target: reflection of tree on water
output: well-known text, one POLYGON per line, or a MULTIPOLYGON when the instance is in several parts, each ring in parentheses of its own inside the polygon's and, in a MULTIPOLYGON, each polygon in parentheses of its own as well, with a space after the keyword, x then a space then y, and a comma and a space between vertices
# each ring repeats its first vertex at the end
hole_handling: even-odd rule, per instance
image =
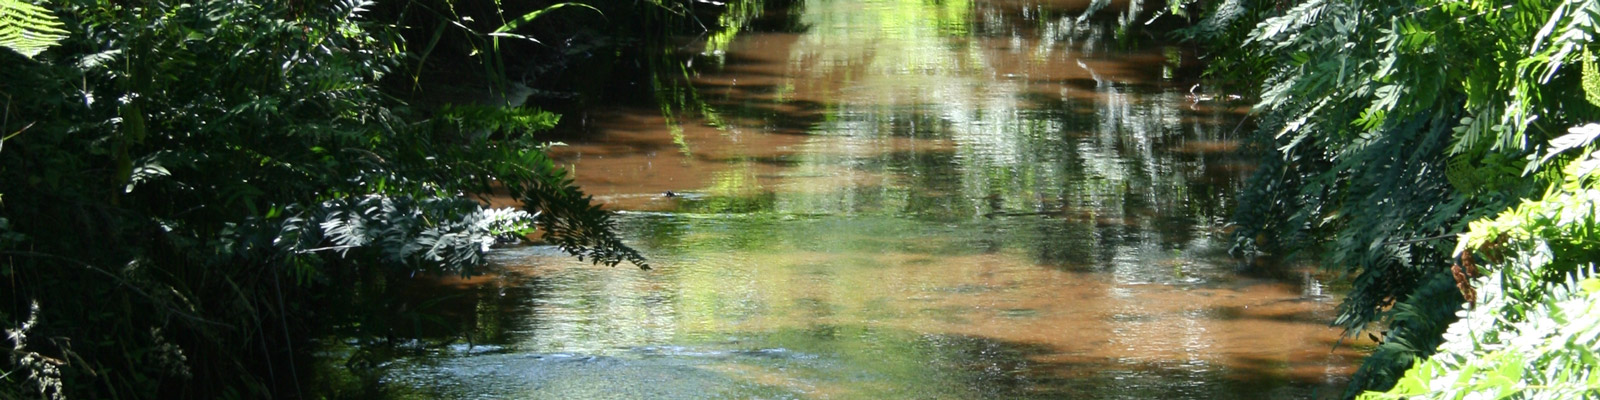
MULTIPOLYGON (((769 204, 777 212, 811 214, 893 213, 913 218, 957 221, 982 216, 1009 216, 1002 221, 978 222, 974 227, 989 243, 1031 247, 1042 263, 1057 265, 1109 265, 1122 245, 1149 247, 1145 253, 1193 247, 1206 236, 1196 228, 1221 221, 1230 189, 1202 176, 1215 173, 1229 161, 1210 153, 1171 152, 1188 142, 1228 142, 1237 115, 1220 111, 1194 110, 1177 82, 1128 80, 1170 76, 1174 61, 1143 65, 1116 64, 1112 57, 1169 60, 1171 50, 1127 53, 1116 51, 1105 26, 1078 23, 1070 18, 1036 14, 1027 22, 1006 10, 947 3, 932 8, 887 2, 814 5, 798 18, 806 33, 788 44, 784 83, 760 87, 783 88, 784 96, 737 85, 700 87, 710 102, 747 128, 802 123, 811 136, 800 155, 787 160, 799 175, 886 176, 876 185, 777 193, 772 201, 716 200, 711 203, 769 204), (796 118, 774 105, 786 102, 822 102, 821 116, 796 118), (983 39, 970 39, 972 21, 980 21, 983 39), (1087 258, 1087 248, 1099 248, 1099 254, 1087 258), (1061 239, 1088 246, 1063 246, 1061 239), (1039 217, 1021 222, 1019 213, 1039 217), (1003 31, 996 26, 1029 27, 1003 31), (1004 229, 1019 224, 1029 229, 1004 229)), ((815 115, 810 105, 800 115, 815 115)), ((759 210, 739 206, 741 213, 759 210)))
POLYGON ((531 253, 525 264, 537 292, 523 312, 531 317, 513 335, 518 353, 407 366, 421 379, 460 382, 466 388, 450 397, 579 394, 608 379, 627 394, 634 379, 655 379, 647 370, 669 371, 675 379, 656 395, 691 392, 744 397, 1212 398, 1301 396, 1337 381, 1348 362, 1317 341, 1323 324, 1282 316, 1326 313, 1327 305, 1304 299, 1296 283, 1239 278, 1216 258, 1209 232, 1227 211, 1238 179, 1227 156, 1238 115, 1193 105, 1186 82, 1175 81, 1183 51, 1168 47, 1124 50, 1106 26, 1076 23, 1063 12, 1020 12, 988 3, 903 1, 809 2, 800 13, 786 14, 783 33, 740 32, 736 38, 712 40, 720 71, 703 70, 694 82, 700 101, 719 117, 716 130, 688 139, 695 152, 616 161, 630 153, 597 146, 575 166, 627 191, 658 177, 609 176, 666 165, 695 165, 693 178, 659 173, 688 183, 669 199, 650 189, 652 211, 625 212, 622 228, 663 267, 647 275, 580 267, 531 253), (581 362, 553 361, 557 354, 590 358, 581 362), (512 373, 475 366, 492 363, 512 373))

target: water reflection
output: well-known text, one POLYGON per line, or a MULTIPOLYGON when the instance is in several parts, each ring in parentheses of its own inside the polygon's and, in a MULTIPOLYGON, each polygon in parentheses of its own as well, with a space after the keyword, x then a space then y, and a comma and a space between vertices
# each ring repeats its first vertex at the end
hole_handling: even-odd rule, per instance
POLYGON ((495 256, 512 273, 504 278, 531 293, 516 299, 500 348, 488 353, 449 348, 401 360, 387 378, 399 393, 427 397, 656 398, 750 397, 857 398, 1299 398, 1337 394, 1355 356, 1349 348, 1333 350, 1332 305, 1316 276, 1290 267, 1256 268, 1226 258, 1217 232, 1248 167, 1232 156, 1241 110, 1191 95, 1193 56, 1184 48, 1112 34, 1115 26, 1076 19, 1088 2, 974 1, 817 1, 743 14, 775 29, 708 38, 695 85, 715 124, 687 124, 670 133, 658 109, 615 109, 594 115, 598 138, 559 149, 585 188, 622 214, 623 231, 660 267, 651 272, 591 267, 536 247, 503 251, 495 256))

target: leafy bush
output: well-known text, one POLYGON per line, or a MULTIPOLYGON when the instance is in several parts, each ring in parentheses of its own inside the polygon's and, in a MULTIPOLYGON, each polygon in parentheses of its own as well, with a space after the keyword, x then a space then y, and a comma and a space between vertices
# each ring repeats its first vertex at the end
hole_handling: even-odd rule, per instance
POLYGON ((1264 154, 1263 162, 1240 199, 1236 251, 1242 254, 1289 253, 1307 248, 1327 266, 1349 275, 1353 284, 1335 323, 1352 335, 1386 323, 1382 343, 1360 368, 1347 395, 1370 389, 1388 389, 1415 358, 1431 355, 1465 300, 1451 285, 1456 234, 1467 229, 1467 222, 1496 214, 1564 179, 1560 169, 1536 169, 1538 159, 1560 146, 1553 133, 1600 117, 1600 78, 1588 48, 1600 10, 1595 1, 1507 2, 1476 0, 1420 0, 1396 2, 1348 2, 1314 0, 1296 3, 1226 1, 1189 33, 1196 39, 1222 40, 1223 67, 1260 66, 1264 71, 1217 71, 1216 75, 1265 75, 1253 116, 1259 128, 1254 148, 1264 154), (1242 34, 1232 28, 1257 21, 1254 29, 1242 34))
POLYGON ((293 396, 300 385, 294 349, 304 347, 312 322, 328 318, 316 305, 359 276, 406 277, 417 271, 470 274, 483 265, 485 245, 504 235, 542 231, 544 239, 578 256, 611 265, 626 261, 645 267, 642 257, 615 237, 611 220, 547 158, 533 133, 555 124, 555 116, 541 111, 464 105, 433 110, 413 108, 378 90, 377 83, 401 65, 404 46, 383 22, 363 18, 371 3, 359 1, 255 2, 236 0, 153 1, 63 0, 45 4, 70 32, 58 45, 31 56, 0 49, 0 138, 0 282, 0 316, 12 351, 0 374, 0 397, 184 397, 293 396), (526 204, 524 212, 488 210, 468 195, 506 192, 526 204))
MULTIPOLYGON (((1570 399, 1600 397, 1600 309, 1600 277, 1595 260, 1600 259, 1600 190, 1593 172, 1600 167, 1600 152, 1590 153, 1569 164, 1564 183, 1553 188, 1542 198, 1524 203, 1495 217, 1473 222, 1459 245, 1461 290, 1475 294, 1476 307, 1462 313, 1460 320, 1450 326, 1437 353, 1408 370, 1388 393, 1368 392, 1362 398, 1451 399, 1486 395, 1495 398, 1570 399), (1471 279, 1482 272, 1488 276, 1471 279), (1478 264, 1480 258, 1490 262, 1478 264)), ((1590 142, 1600 133, 1600 125, 1588 125, 1563 138, 1571 143, 1590 142)))

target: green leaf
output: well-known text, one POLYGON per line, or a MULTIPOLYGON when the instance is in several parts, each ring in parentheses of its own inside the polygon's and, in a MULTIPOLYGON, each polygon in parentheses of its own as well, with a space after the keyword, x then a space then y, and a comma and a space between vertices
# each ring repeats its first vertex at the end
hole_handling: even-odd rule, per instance
POLYGON ((495 30, 494 33, 507 33, 513 31, 524 24, 528 23, 549 12, 566 7, 572 6, 590 9, 598 13, 602 12, 595 7, 584 4, 567 2, 569 3, 560 3, 538 10, 525 14, 519 18, 508 22, 495 30))
POLYGON ((1561 153, 1576 148, 1584 147, 1593 142, 1595 138, 1600 137, 1600 124, 1591 123, 1580 126, 1571 127, 1568 131, 1569 133, 1550 141, 1548 153, 1540 160, 1538 164, 1542 164, 1561 153))
POLYGON ((68 33, 61 22, 48 9, 19 0, 0 0, 0 47, 8 48, 30 58, 55 45, 65 38, 68 33))
POLYGON ((1580 286, 1583 292, 1589 295, 1593 295, 1600 292, 1600 278, 1589 278, 1591 279, 1586 279, 1580 282, 1580 286))
POLYGON ((1600 107, 1600 66, 1597 65, 1592 52, 1585 51, 1582 67, 1581 76, 1582 87, 1585 95, 1585 99, 1592 105, 1600 107))

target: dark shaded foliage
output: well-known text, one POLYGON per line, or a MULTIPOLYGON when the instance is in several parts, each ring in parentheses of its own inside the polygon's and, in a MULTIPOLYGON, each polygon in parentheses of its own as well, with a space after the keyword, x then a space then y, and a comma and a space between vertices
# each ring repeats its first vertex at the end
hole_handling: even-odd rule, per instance
POLYGON ((1559 169, 1536 169, 1530 161, 1558 146, 1552 139, 1568 127, 1600 117, 1600 110, 1587 100, 1594 89, 1591 69, 1561 68, 1592 59, 1587 48, 1599 7, 1584 1, 1553 2, 1419 1, 1357 3, 1313 0, 1299 3, 1227 1, 1208 6, 1199 24, 1183 32, 1191 39, 1213 43, 1221 61, 1212 65, 1213 78, 1258 83, 1261 98, 1252 115, 1259 124, 1253 148, 1262 155, 1262 164, 1240 200, 1235 251, 1243 255, 1310 256, 1353 279, 1336 324, 1353 336, 1367 329, 1387 329, 1383 342, 1364 363, 1346 395, 1389 388, 1415 358, 1433 354, 1464 301, 1449 272, 1457 256, 1456 239, 1470 221, 1493 215, 1561 181, 1559 169))
POLYGON ((472 274, 485 264, 483 254, 496 239, 541 230, 544 239, 578 256, 611 266, 626 261, 645 267, 643 258, 616 238, 609 215, 596 208, 544 154, 535 133, 554 125, 556 116, 535 110, 465 105, 424 109, 412 107, 377 89, 378 80, 406 71, 400 39, 386 22, 369 19, 370 3, 356 1, 259 3, 228 0, 121 2, 70 0, 47 4, 71 32, 60 45, 30 58, 0 49, 0 132, 7 132, 0 155, 0 315, 12 352, 4 366, 0 397, 298 397, 304 375, 294 359, 318 324, 339 317, 319 313, 318 303, 343 298, 347 279, 363 276, 398 278, 421 272, 472 274), (487 209, 467 195, 499 191, 524 201, 526 213, 487 209))

